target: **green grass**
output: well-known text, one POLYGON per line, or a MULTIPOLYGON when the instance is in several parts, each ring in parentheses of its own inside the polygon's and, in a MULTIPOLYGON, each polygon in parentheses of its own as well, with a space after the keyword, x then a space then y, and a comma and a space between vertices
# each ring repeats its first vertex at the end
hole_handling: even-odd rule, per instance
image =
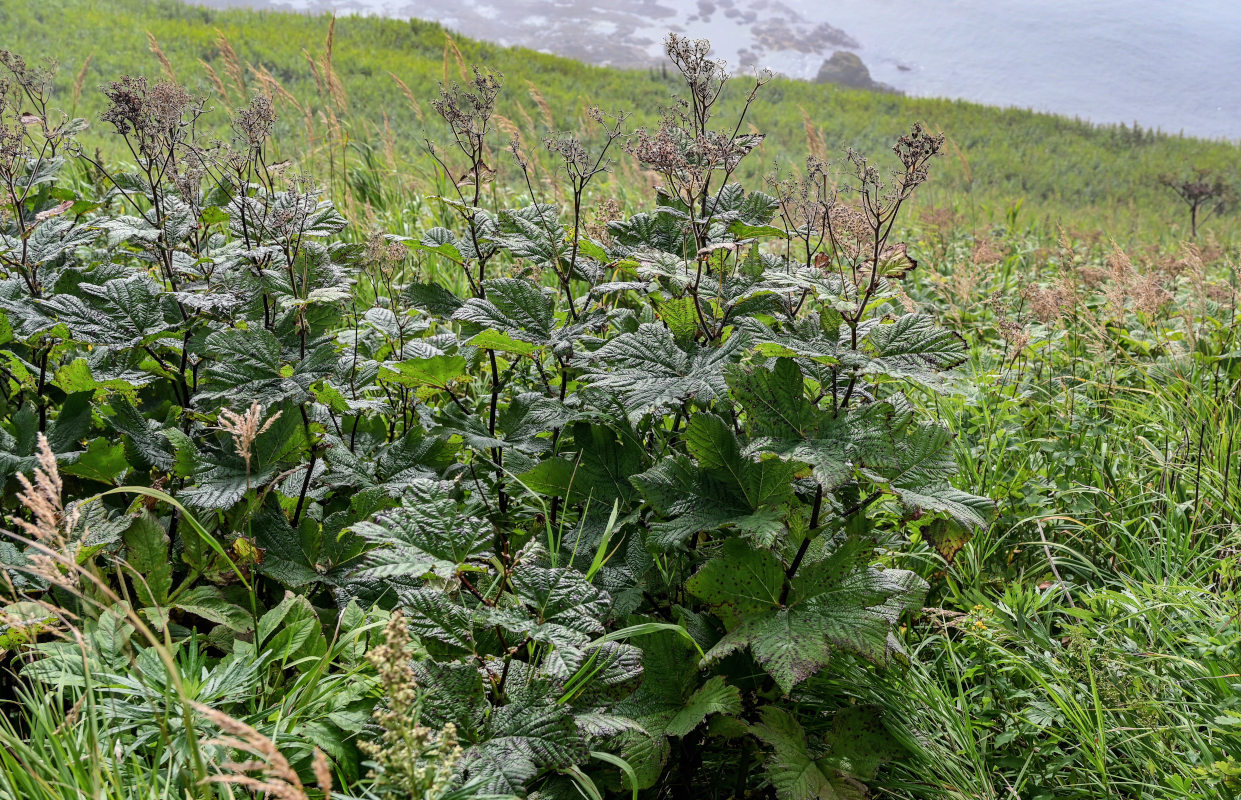
MULTIPOLYGON (((1081 276, 1106 267, 1110 248, 1078 245, 1072 254, 1045 251, 1023 234, 994 228, 990 233, 1009 255, 1004 263, 985 269, 967 296, 953 294, 950 275, 972 273, 970 237, 949 234, 944 267, 917 286, 914 296, 955 321, 973 347, 964 394, 935 408, 956 434, 964 488, 997 499, 1002 517, 947 564, 928 551, 907 556, 932 578, 934 599, 950 616, 929 615, 911 636, 914 663, 891 688, 920 697, 916 708, 902 710, 920 731, 935 730, 927 748, 935 785, 966 797, 1234 797, 1237 788, 1239 666, 1237 571, 1238 518, 1236 436, 1241 430, 1235 402, 1241 382, 1235 347, 1236 280, 1227 260, 1164 281, 1175 298, 1157 314, 1116 317, 1107 308, 1106 283, 1094 291, 1081 276), (1031 312, 1028 288, 1070 276, 1078 296, 1060 319, 1040 323, 1031 312), (1019 324, 1031 340, 1019 358, 998 331, 1001 323, 1019 324), (971 766, 964 775, 951 757, 971 766)), ((910 770, 910 796, 943 797, 910 770)), ((1134 259, 1139 275, 1155 272, 1157 258, 1134 259)))
MULTIPOLYGON (((890 769, 879 796, 931 798, 1229 798, 1237 796, 1241 731, 1238 563, 1237 393, 1241 386, 1235 342, 1236 281, 1227 262, 1206 265, 1201 282, 1192 269, 1167 283, 1176 299, 1153 316, 1130 314, 1110 324, 1103 291, 1089 289, 1078 275, 1105 266, 1110 248, 1079 245, 1073 254, 1032 255, 1048 244, 1000 227, 988 233, 1009 254, 1003 263, 985 268, 967 295, 954 293, 950 277, 972 272, 973 236, 925 230, 923 248, 942 248, 944 266, 914 282, 912 297, 953 321, 972 346, 960 395, 932 406, 957 435, 962 488, 995 498, 1002 515, 996 524, 976 535, 949 563, 924 544, 909 551, 900 532, 893 531, 894 561, 927 575, 933 587, 928 611, 908 631, 911 664, 864 683, 848 667, 824 687, 826 697, 842 691, 883 707, 921 751, 921 758, 890 769), (1038 322, 1022 291, 1067 276, 1077 279, 1078 299, 1059 321, 1038 322), (1017 323, 1032 337, 1020 358, 999 333, 1000 322, 1017 323), (1215 281, 1214 300, 1200 293, 1215 281)), ((1134 259, 1139 272, 1154 271, 1153 260, 1134 259)))
MULTIPOLYGON (((1181 257, 1182 211, 1153 181, 1156 174, 1194 164, 1227 169, 1238 157, 1234 146, 1090 126, 1045 115, 776 82, 755 112, 756 125, 770 133, 762 156, 795 166, 806 143, 801 107, 834 145, 853 144, 874 151, 914 117, 946 130, 956 148, 938 164, 922 205, 953 209, 952 220, 911 226, 922 265, 907 288, 913 299, 954 324, 971 346, 964 393, 927 406, 956 433, 963 488, 996 499, 1001 517, 947 562, 923 542, 918 521, 891 520, 889 559, 930 579, 930 608, 904 630, 911 663, 884 671, 849 662, 817 680, 823 696, 878 704, 915 756, 885 768, 873 784, 876 796, 912 798, 1229 798, 1241 791, 1241 590, 1239 458, 1241 364, 1235 334, 1236 281, 1227 249, 1207 258, 1201 281, 1191 269, 1165 281, 1175 300, 1155 314, 1109 315, 1105 296, 1085 285, 1082 267, 1106 269, 1111 237, 1130 245, 1138 274, 1153 274, 1161 262, 1181 257), (1029 288, 1072 275, 1080 295, 1059 320, 1039 322, 1030 310, 1029 288), (1031 338, 1021 354, 1002 335, 1001 324, 1015 325, 1031 338), (972 264, 983 240, 999 248, 1000 260, 972 264), (1056 243, 1061 224, 1073 249, 1071 259, 1056 243)), ((101 106, 89 88, 121 71, 159 72, 143 32, 153 33, 181 78, 211 92, 198 58, 222 69, 214 28, 220 28, 245 61, 263 65, 305 103, 318 96, 301 48, 320 54, 328 19, 284 14, 210 11, 163 2, 51 0, 0 5, 0 26, 19 52, 60 54, 62 99, 85 56, 92 55, 78 112, 96 118, 101 106)), ((435 25, 350 18, 337 22, 334 62, 347 94, 343 172, 365 221, 408 236, 442 213, 427 197, 436 187, 416 149, 424 128, 386 71, 405 79, 431 117, 428 101, 445 72, 444 32, 435 25), (384 152, 385 111, 392 134, 390 155, 384 152)), ((109 759, 109 711, 93 701, 67 726, 71 699, 26 693, 0 728, 0 797, 177 797, 148 759, 109 759)), ((671 86, 657 73, 607 70, 461 40, 465 62, 487 61, 506 73, 510 90, 501 112, 529 132, 545 126, 524 82, 532 81, 556 112, 555 127, 577 127, 585 102, 642 108, 635 121, 648 121, 671 86)), ((322 653, 304 661, 290 678, 273 666, 252 697, 229 708, 274 736, 316 721, 358 678, 363 666, 328 628, 322 653)), ((326 146, 306 141, 304 121, 286 107, 277 140, 315 169, 329 170, 326 146)), ((604 192, 625 196, 638 176, 626 165, 604 192)), ((1237 223, 1227 217, 1207 224, 1209 234, 1229 242, 1237 223)))
MULTIPOLYGON (((326 175, 348 174, 355 193, 374 203, 384 194, 390 203, 411 192, 407 174, 427 174, 420 147, 425 133, 441 134, 430 105, 439 81, 459 79, 465 64, 485 63, 505 73, 507 87, 500 109, 533 147, 548 128, 581 129, 587 105, 634 110, 634 124, 651 123, 675 84, 661 71, 626 71, 595 67, 532 52, 455 39, 461 59, 446 45, 445 31, 437 24, 344 16, 336 21, 331 63, 342 89, 332 101, 317 88, 306 53, 322 65, 330 18, 289 13, 205 9, 167 0, 57 0, 27 3, 0 2, 0 24, 6 47, 33 57, 51 53, 60 63, 60 98, 78 114, 97 120, 103 105, 95 87, 125 72, 159 76, 162 67, 148 47, 148 32, 167 56, 177 78, 225 109, 244 104, 244 93, 262 88, 251 67, 268 71, 310 114, 282 101, 277 141, 285 143, 286 152, 326 175), (243 88, 228 77, 217 29, 241 58, 243 88), (389 73, 406 82, 422 110, 413 109, 389 73), (219 96, 203 64, 211 65, 226 87, 226 98, 219 96), (72 83, 88 58, 79 101, 72 103, 72 83), (552 113, 546 115, 531 97, 531 86, 545 99, 552 113)), ((1117 127, 1098 127, 1061 117, 955 101, 901 97, 779 79, 768 87, 750 118, 769 137, 749 168, 760 173, 776 163, 786 171, 802 164, 807 153, 807 120, 833 157, 848 145, 870 153, 881 153, 912 120, 921 120, 949 135, 948 156, 937 163, 935 180, 923 191, 921 205, 953 208, 971 227, 1014 217, 1053 236, 1060 225, 1071 231, 1099 230, 1120 240, 1176 238, 1189 223, 1178 201, 1157 184, 1157 175, 1198 166, 1230 173, 1238 162, 1236 146, 1117 127)), ((1207 230, 1229 239, 1238 227, 1233 217, 1207 223, 1207 230)), ((622 195, 639 177, 628 167, 606 191, 622 195)))

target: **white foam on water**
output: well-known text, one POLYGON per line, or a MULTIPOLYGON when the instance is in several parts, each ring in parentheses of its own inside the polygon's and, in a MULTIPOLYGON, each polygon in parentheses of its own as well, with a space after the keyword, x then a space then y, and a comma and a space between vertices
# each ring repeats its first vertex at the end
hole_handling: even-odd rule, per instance
POLYGON ((670 30, 695 38, 708 38, 735 73, 760 65, 794 77, 810 79, 836 49, 857 51, 875 79, 912 95, 955 97, 994 105, 1026 107, 1110 123, 1130 123, 1213 138, 1241 139, 1241 0, 816 0, 514 0, 204 0, 209 3, 431 19, 471 37, 524 46, 602 64, 638 66, 660 62, 662 38, 670 30))

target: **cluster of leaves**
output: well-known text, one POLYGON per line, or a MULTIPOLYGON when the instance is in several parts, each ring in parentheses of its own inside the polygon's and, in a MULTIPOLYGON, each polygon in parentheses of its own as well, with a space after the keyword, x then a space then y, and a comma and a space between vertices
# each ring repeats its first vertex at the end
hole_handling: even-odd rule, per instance
MULTIPOLYGON (((926 516, 947 549, 985 521, 989 503, 952 487, 955 448, 948 430, 916 413, 905 392, 946 392, 945 372, 966 358, 963 340, 903 306, 898 281, 918 265, 890 236, 896 218, 943 142, 918 126, 897 141, 892 174, 850 152, 851 193, 837 196, 825 165, 811 159, 802 175, 747 192, 732 176, 762 136, 738 132, 766 78, 758 78, 738 119, 720 131, 711 119, 727 75, 702 44, 671 37, 667 49, 688 87, 655 130, 622 135, 623 115, 591 114, 605 131, 598 143, 556 133, 545 144, 563 162, 572 201, 569 212, 531 196, 502 208, 486 161, 500 77, 480 70, 469 85, 444 87, 435 107, 452 131, 451 146, 430 153, 456 184, 444 202, 459 222, 412 238, 376 235, 357 245, 339 238, 347 223, 312 187, 267 161, 272 106, 260 96, 235 116, 231 141, 202 144, 194 132, 203 107, 177 86, 126 78, 107 87, 109 121, 133 151, 134 170, 116 173, 73 146, 78 122, 56 123, 39 84, 20 71, 14 87, 36 102, 32 120, 7 114, 0 179, 9 211, 0 240, 0 432, 4 481, 31 471, 42 434, 81 512, 62 540, 25 540, 0 551, 12 584, 27 596, 57 585, 38 569, 40 550, 54 546, 126 596, 136 619, 195 653, 211 651, 213 670, 259 670, 310 645, 301 628, 368 608, 401 609, 420 651, 412 664, 427 725, 456 732, 458 779, 487 795, 554 797, 613 791, 736 797, 761 786, 783 798, 857 797, 884 760, 901 754, 877 712, 841 697, 828 723, 799 715, 796 699, 808 680, 845 653, 883 665, 902 654, 897 622, 923 600, 922 579, 882 562, 898 520, 926 516), (622 140, 664 183, 652 210, 587 225, 586 190, 622 140), (61 175, 69 153, 108 188, 99 198, 83 199, 61 175), (408 260, 460 271, 458 286, 403 280, 408 260), (130 505, 113 487, 145 486, 147 501, 130 505)), ((359 772, 351 707, 328 710, 302 733, 349 778, 359 772)), ((31 678, 64 681, 55 647, 41 646, 31 678)), ((520 141, 512 143, 519 171, 528 170, 520 141)))

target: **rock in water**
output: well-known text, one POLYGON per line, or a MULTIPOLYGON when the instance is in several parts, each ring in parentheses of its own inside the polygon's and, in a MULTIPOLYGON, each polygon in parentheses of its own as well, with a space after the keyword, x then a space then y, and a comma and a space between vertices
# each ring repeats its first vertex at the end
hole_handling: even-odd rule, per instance
POLYGON ((831 83, 848 87, 881 92, 895 93, 897 91, 892 86, 873 80, 868 69, 857 54, 847 51, 836 51, 821 67, 816 78, 817 83, 831 83))

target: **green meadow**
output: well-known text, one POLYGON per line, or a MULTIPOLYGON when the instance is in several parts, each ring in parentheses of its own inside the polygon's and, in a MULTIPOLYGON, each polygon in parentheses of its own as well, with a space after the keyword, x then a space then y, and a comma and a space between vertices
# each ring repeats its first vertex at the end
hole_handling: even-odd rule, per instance
POLYGON ((1241 789, 1241 355, 1236 211, 1211 199, 1192 237, 1188 207, 1161 179, 1209 174, 1227 199, 1238 146, 960 102, 877 94, 775 78, 727 75, 702 45, 670 38, 665 65, 623 72, 468 40, 424 22, 201 8, 162 0, 0 2, 0 639, 0 800, 621 798, 738 800, 1234 798, 1241 789))

